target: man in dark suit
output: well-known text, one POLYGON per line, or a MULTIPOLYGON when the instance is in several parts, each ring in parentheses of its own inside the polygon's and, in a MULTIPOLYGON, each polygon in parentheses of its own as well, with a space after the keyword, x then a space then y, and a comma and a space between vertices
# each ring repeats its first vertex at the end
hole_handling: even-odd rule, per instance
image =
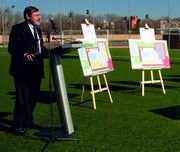
POLYGON ((41 17, 39 10, 36 7, 30 6, 25 8, 24 13, 24 17, 25 21, 21 23, 14 25, 11 30, 9 41, 8 50, 11 55, 10 73, 14 79, 16 91, 16 98, 14 110, 14 117, 13 130, 17 133, 21 135, 25 135, 24 127, 29 127, 33 125, 33 112, 39 93, 41 80, 44 76, 43 62, 43 58, 48 56, 48 51, 43 45, 42 34, 39 28, 41 17))

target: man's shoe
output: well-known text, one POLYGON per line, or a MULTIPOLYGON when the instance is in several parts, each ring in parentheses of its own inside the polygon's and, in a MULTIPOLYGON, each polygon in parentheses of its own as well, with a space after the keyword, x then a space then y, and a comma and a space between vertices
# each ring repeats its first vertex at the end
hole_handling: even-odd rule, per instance
POLYGON ((20 128, 22 127, 18 128, 13 128, 13 133, 17 134, 15 135, 25 136, 26 134, 26 130, 25 132, 24 128, 20 128))

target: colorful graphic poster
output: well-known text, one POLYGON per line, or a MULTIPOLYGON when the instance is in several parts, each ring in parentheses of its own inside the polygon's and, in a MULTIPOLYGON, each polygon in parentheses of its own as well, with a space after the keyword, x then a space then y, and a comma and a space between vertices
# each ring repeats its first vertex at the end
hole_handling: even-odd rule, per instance
POLYGON ((84 42, 83 43, 84 48, 79 48, 78 51, 81 64, 83 71, 84 76, 91 76, 98 75, 104 73, 106 73, 113 70, 113 65, 111 57, 109 50, 109 48, 106 39, 97 39, 93 41, 89 41, 84 39, 80 41, 84 42))
POLYGON ((129 48, 130 52, 131 62, 132 69, 157 69, 166 68, 170 68, 169 54, 168 53, 167 42, 164 40, 145 41, 143 40, 129 39, 129 48))

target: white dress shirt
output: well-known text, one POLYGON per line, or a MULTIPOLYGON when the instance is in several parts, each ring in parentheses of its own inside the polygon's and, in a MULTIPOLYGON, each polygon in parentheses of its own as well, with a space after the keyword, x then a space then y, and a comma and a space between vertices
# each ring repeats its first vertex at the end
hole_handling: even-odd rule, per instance
MULTIPOLYGON (((36 30, 38 41, 38 50, 39 52, 37 53, 41 53, 40 40, 40 38, 38 32, 36 30)), ((32 34, 34 38, 34 28, 33 30, 34 26, 32 24, 28 23, 28 25, 32 33, 32 34)))

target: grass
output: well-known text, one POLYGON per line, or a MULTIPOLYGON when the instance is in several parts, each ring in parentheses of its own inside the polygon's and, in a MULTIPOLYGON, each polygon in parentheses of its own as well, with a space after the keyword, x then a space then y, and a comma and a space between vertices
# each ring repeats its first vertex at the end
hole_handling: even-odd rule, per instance
MULTIPOLYGON (((68 141, 55 142, 47 146, 46 151, 79 152, 137 152, 175 152, 180 151, 180 120, 180 69, 180 51, 170 50, 171 68, 169 69, 163 69, 162 71, 166 92, 165 96, 162 92, 160 84, 148 85, 145 86, 145 96, 141 97, 141 90, 139 84, 141 77, 141 70, 131 70, 129 53, 128 49, 111 49, 111 54, 113 59, 114 71, 106 74, 114 103, 110 105, 107 93, 99 93, 96 97, 97 110, 92 109, 92 104, 91 97, 89 93, 89 87, 84 93, 85 102, 80 104, 81 86, 83 82, 83 78, 78 56, 76 51, 66 54, 63 58, 63 65, 65 78, 75 132, 72 137, 77 138, 79 140, 67 142, 68 141)), ((1 48, 0 53, 0 127, 0 151, 39 152, 45 144, 45 142, 34 135, 38 130, 28 128, 29 136, 25 137, 19 137, 9 132, 10 125, 12 122, 12 115, 14 104, 15 93, 13 80, 8 71, 10 59, 6 49, 1 48)), ((46 77, 42 82, 41 91, 41 98, 37 105, 34 113, 35 123, 43 127, 50 126, 49 89, 48 90, 49 83, 48 60, 45 61, 46 77)), ((61 127, 59 115, 55 99, 53 99, 54 123, 56 127, 61 127)), ((89 85, 88 80, 85 84, 89 85)), ((147 72, 147 79, 149 76, 147 72)))

